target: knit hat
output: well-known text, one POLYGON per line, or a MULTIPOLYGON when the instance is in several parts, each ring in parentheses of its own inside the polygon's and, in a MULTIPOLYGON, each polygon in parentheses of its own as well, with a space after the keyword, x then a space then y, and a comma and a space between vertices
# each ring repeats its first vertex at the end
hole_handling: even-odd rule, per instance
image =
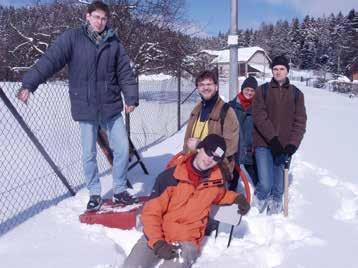
POLYGON ((288 72, 289 72, 289 62, 287 58, 285 56, 281 55, 282 56, 278 56, 274 58, 271 64, 271 68, 272 70, 274 66, 278 65, 282 65, 286 67, 288 72))
POLYGON ((242 90, 245 88, 249 87, 254 89, 255 90, 257 89, 258 83, 256 79, 254 77, 250 76, 249 77, 245 79, 241 87, 241 91, 242 90))
POLYGON ((218 135, 214 134, 210 134, 204 138, 198 145, 197 147, 198 149, 203 148, 205 152, 208 156, 214 156, 214 160, 218 162, 223 160, 225 155, 226 149, 226 144, 224 138, 218 135))

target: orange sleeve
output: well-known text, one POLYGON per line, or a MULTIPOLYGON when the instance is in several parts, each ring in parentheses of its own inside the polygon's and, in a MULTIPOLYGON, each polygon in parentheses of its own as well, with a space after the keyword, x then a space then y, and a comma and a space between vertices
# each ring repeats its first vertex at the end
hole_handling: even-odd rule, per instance
POLYGON ((144 206, 141 217, 142 222, 144 227, 143 230, 148 242, 149 247, 153 248, 154 243, 160 240, 165 240, 162 228, 163 215, 164 215, 168 208, 169 203, 174 187, 168 187, 161 195, 155 198, 148 201, 144 206))
POLYGON ((221 205, 225 205, 232 204, 234 203, 236 199, 239 194, 237 192, 231 191, 227 191, 226 189, 222 188, 220 188, 217 197, 214 201, 214 204, 221 205))

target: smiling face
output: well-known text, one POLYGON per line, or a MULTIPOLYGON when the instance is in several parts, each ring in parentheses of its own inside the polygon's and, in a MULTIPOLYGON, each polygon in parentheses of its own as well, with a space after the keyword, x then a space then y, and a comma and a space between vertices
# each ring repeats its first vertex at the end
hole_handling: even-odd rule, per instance
POLYGON ((218 87, 212 79, 206 78, 198 82, 198 86, 197 88, 199 92, 199 93, 203 98, 205 100, 209 100, 215 95, 218 90, 218 87))
POLYGON ((213 152, 211 156, 210 156, 205 152, 204 148, 201 148, 197 150, 197 154, 193 162, 194 167, 198 169, 198 170, 205 171, 212 168, 219 163, 217 162, 219 161, 215 161, 214 158, 220 157, 221 160, 221 157, 214 154, 213 152))
POLYGON ((108 20, 108 18, 104 10, 97 9, 90 13, 87 13, 86 15, 86 19, 94 30, 95 31, 99 33, 103 32, 107 24, 108 20))
POLYGON ((246 99, 250 100, 251 99, 255 96, 255 91, 254 89, 250 87, 247 87, 243 89, 242 92, 246 99))
POLYGON ((280 84, 284 83, 286 80, 288 73, 288 72, 287 68, 283 65, 275 65, 272 69, 273 76, 276 81, 280 84))

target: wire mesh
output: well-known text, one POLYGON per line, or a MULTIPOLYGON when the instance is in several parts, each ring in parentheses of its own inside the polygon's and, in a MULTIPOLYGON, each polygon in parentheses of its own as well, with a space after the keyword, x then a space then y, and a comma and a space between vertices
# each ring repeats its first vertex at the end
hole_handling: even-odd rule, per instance
MULTIPOLYGON (((0 100, 0 217, 0 236, 45 209, 59 202, 71 194, 48 164, 10 112, 1 99, 0 100)), ((57 167, 67 180, 70 186, 76 191, 84 186, 84 181, 81 154, 80 132, 78 124, 71 119, 68 92, 68 82, 56 81, 41 85, 26 105, 17 100, 15 96, 21 84, 17 82, 0 82, 0 87, 22 117, 35 136, 43 146, 57 167)), ((177 131, 177 106, 178 96, 176 79, 171 78, 164 80, 140 81, 140 104, 131 115, 130 124, 130 135, 134 145, 138 151, 142 151, 168 137, 177 131)), ((198 95, 195 91, 181 106, 181 112, 180 116, 182 124, 188 119, 190 113, 198 99, 198 95)), ((181 100, 187 98, 194 88, 193 81, 186 79, 181 79, 181 100)), ((98 153, 97 157, 100 174, 106 174, 110 169, 110 165, 99 148, 97 148, 98 153)))

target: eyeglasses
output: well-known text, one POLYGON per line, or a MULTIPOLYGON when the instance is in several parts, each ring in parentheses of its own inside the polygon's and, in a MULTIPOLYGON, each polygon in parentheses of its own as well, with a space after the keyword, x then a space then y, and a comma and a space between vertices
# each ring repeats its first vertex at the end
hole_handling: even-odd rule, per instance
POLYGON ((204 150, 206 154, 210 157, 213 157, 213 160, 217 162, 220 162, 224 159, 221 157, 216 155, 211 151, 204 147, 204 150))
POLYGON ((211 87, 215 85, 214 83, 198 83, 198 87, 211 87))
POLYGON ((91 16, 94 20, 98 20, 102 22, 107 22, 108 18, 106 17, 102 17, 98 15, 92 15, 91 13, 91 16))

